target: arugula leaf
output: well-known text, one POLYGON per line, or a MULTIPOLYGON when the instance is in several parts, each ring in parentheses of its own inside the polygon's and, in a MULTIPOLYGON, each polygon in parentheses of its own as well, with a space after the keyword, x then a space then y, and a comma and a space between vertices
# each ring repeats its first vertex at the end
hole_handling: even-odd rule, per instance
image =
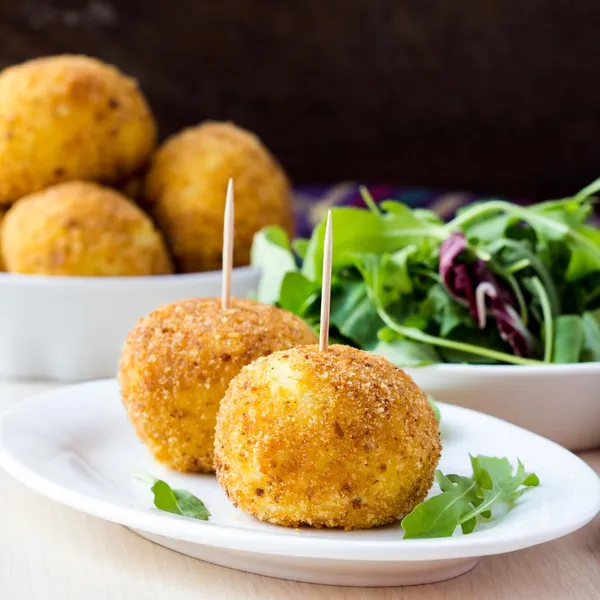
POLYGON ((369 191, 367 187, 363 186, 359 186, 359 191, 363 200, 365 204, 372 213, 379 216, 381 214, 376 202, 369 191))
POLYGON ((533 277, 528 280, 530 287, 538 298, 542 310, 544 334, 544 362, 551 362, 554 352, 554 324, 551 304, 546 290, 538 277, 533 277))
POLYGON ((287 273, 297 271, 296 261, 291 251, 287 233, 279 227, 271 226, 260 231, 255 235, 251 251, 251 264, 261 269, 261 277, 258 288, 257 298, 258 302, 273 304, 277 303, 280 297, 282 283, 287 273))
MULTIPOLYGON (((404 367, 424 366, 440 362, 439 356, 435 349, 428 345, 410 341, 396 335, 393 339, 386 341, 381 339, 371 348, 371 352, 384 357, 397 366, 404 367)), ((384 328, 379 331, 380 336, 382 331, 392 331, 388 328, 384 328)))
POLYGON ((281 283, 279 298, 278 302, 280 307, 297 315, 303 317, 311 306, 318 298, 320 294, 320 288, 317 283, 308 279, 299 272, 291 271, 285 274, 281 283))
POLYGON ((413 215, 419 219, 422 222, 434 225, 444 226, 443 220, 434 212, 428 209, 416 208, 413 211, 413 215))
POLYGON ((581 353, 583 349, 585 336, 583 320, 577 315, 561 315, 554 321, 554 349, 552 357, 552 362, 557 363, 575 363, 579 362, 581 353))
MULTIPOLYGON (((333 243, 333 270, 353 264, 355 252, 378 253, 386 253, 401 249, 408 244, 421 243, 425 237, 440 241, 446 237, 443 227, 434 225, 415 217, 409 208, 400 203, 389 201, 381 204, 387 212, 383 214, 376 214, 367 210, 351 207, 343 207, 332 210, 332 225, 335 233, 333 243)), ((322 273, 323 248, 326 222, 324 218, 315 229, 309 242, 302 270, 303 274, 310 279, 320 282, 322 273)))
POLYGON ((448 337, 457 326, 464 325, 473 327, 473 321, 468 308, 455 301, 441 284, 436 284, 431 286, 424 301, 420 304, 420 313, 427 318, 435 320, 439 326, 439 335, 442 337, 448 337))
POLYGON ((186 490, 173 489, 164 481, 149 476, 135 473, 134 477, 150 485, 154 496, 154 504, 156 508, 162 511, 186 517, 205 521, 209 519, 210 513, 202 501, 186 490))
POLYGON ((386 278, 394 282, 394 288, 401 294, 409 294, 413 292, 414 288, 410 274, 409 263, 410 258, 418 252, 418 248, 415 244, 410 244, 401 249, 383 257, 382 268, 386 269, 386 278))
POLYGON ((496 331, 489 327, 483 330, 475 329, 462 325, 458 325, 449 335, 447 339, 454 344, 448 347, 439 348, 438 351, 444 362, 455 364, 497 364, 502 362, 495 357, 484 354, 475 354, 465 350, 459 345, 468 342, 472 346, 486 348, 489 350, 502 352, 504 348, 504 343, 496 331))
POLYGON ((364 282, 351 280, 341 282, 335 286, 332 295, 331 304, 330 321, 339 331, 342 335, 348 338, 363 348, 370 349, 378 344, 377 332, 383 327, 383 323, 367 292, 364 282))
POLYGON ((469 482, 452 484, 452 489, 433 497, 417 506, 410 514, 403 518, 401 524, 404 530, 404 539, 417 539, 447 537, 451 536, 458 525, 463 514, 467 513, 472 505, 472 497, 477 489, 477 483, 471 479, 469 482))
POLYGON ((581 322, 583 330, 584 338, 581 360, 586 361, 600 361, 600 321, 599 323, 600 313, 585 312, 581 318, 581 322))
POLYGON ((401 524, 405 531, 404 539, 419 539, 437 537, 450 537, 460 525, 463 534, 473 533, 481 519, 489 520, 493 518, 493 509, 502 504, 507 512, 513 508, 515 502, 527 488, 539 485, 539 478, 534 474, 527 474, 520 460, 515 474, 508 459, 485 456, 471 456, 471 463, 474 475, 470 478, 453 474, 446 476, 439 471, 436 472, 436 480, 441 491, 439 495, 433 496, 419 505, 408 515, 403 518, 401 524))
POLYGON ((485 250, 495 255, 499 254, 498 258, 512 264, 521 260, 526 260, 530 267, 535 273, 542 283, 548 298, 553 316, 560 312, 560 298, 550 271, 546 266, 530 248, 527 244, 508 239, 497 239, 485 247, 485 250))
POLYGON ((583 200, 587 199, 591 197, 595 194, 600 191, 600 177, 594 181, 586 186, 576 194, 575 194, 574 198, 577 200, 583 200))
POLYGON ((304 260, 308 248, 309 240, 304 238, 298 238, 292 241, 292 247, 293 250, 298 256, 301 260, 304 260))

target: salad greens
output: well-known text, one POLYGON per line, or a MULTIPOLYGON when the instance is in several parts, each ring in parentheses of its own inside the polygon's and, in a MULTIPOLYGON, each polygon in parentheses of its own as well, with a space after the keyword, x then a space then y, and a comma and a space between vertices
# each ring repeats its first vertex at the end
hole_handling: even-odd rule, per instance
POLYGON ((154 496, 154 504, 157 509, 174 514, 205 521, 209 519, 210 513, 202 501, 186 490, 173 489, 165 482, 148 475, 140 474, 135 474, 134 477, 139 480, 150 485, 154 496))
MULTIPOLYGON (((366 208, 342 207, 332 209, 334 236, 330 336, 334 342, 353 345, 382 355, 399 366, 427 365, 440 362, 531 365, 547 363, 570 363, 600 360, 600 231, 588 224, 595 193, 600 192, 600 179, 571 198, 549 201, 526 207, 501 200, 491 200, 464 207, 451 222, 444 223, 431 211, 410 208, 391 199, 377 206, 363 188, 366 208)), ((291 243, 280 228, 269 227, 256 234, 252 252, 252 263, 263 271, 257 300, 275 304, 305 319, 313 328, 318 329, 321 273, 325 225, 323 220, 315 229, 310 240, 299 239, 291 243)))
POLYGON ((534 473, 528 474, 520 460, 515 474, 508 459, 485 456, 470 457, 474 476, 468 477, 453 474, 445 476, 440 470, 436 471, 436 480, 442 493, 432 497, 420 504, 408 515, 404 517, 401 523, 404 530, 404 539, 450 537, 459 525, 464 534, 472 533, 479 522, 490 521, 493 517, 492 509, 503 508, 504 514, 513 508, 517 499, 530 487, 539 486, 539 479, 534 473))

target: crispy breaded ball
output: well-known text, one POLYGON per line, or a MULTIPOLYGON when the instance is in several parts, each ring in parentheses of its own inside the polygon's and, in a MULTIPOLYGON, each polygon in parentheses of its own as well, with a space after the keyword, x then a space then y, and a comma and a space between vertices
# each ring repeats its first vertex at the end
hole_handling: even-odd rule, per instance
POLYGON ((247 363, 273 352, 316 341, 315 335, 306 323, 292 314, 272 306, 242 299, 232 299, 232 308, 222 311, 220 300, 212 297, 180 301, 158 309, 141 320, 128 336, 122 351, 118 375, 124 404, 137 434, 158 461, 178 471, 191 472, 209 472, 213 471, 214 429, 219 405, 230 381, 247 363))
POLYGON ((57 183, 72 180, 91 180, 107 184, 119 183, 145 163, 156 145, 156 125, 147 104, 135 81, 114 68, 98 60, 83 56, 61 55, 37 59, 6 69, 0 73, 0 204, 9 204, 23 196, 57 183))
POLYGON ((5 217, 2 228, 2 253, 8 271, 16 273, 73 276, 130 276, 168 274, 172 272, 172 264, 161 235, 147 215, 131 201, 115 191, 89 182, 70 182, 57 185, 24 198, 10 208, 5 217))
POLYGON ((361 529, 387 524, 410 512, 426 495, 432 484, 441 449, 436 418, 426 396, 408 375, 383 358, 346 346, 334 345, 322 353, 317 346, 306 346, 272 354, 249 365, 232 381, 221 405, 217 420, 215 443, 215 464, 219 483, 236 506, 261 520, 292 527, 305 526, 361 529))
POLYGON ((230 123, 209 122, 186 130, 166 141, 155 154, 145 183, 145 197, 172 250, 179 268, 183 273, 219 269, 221 262, 223 217, 228 179, 233 177, 235 188, 235 232, 234 265, 240 266, 249 264, 251 247, 254 234, 266 225, 279 225, 291 234, 293 230, 292 202, 289 182, 282 168, 256 136, 230 123))

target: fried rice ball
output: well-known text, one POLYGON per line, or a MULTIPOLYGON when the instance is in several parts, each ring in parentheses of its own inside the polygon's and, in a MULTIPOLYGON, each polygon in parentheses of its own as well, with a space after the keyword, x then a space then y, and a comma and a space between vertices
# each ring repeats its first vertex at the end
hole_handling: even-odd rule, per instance
POLYGON ((305 525, 353 530, 385 525, 408 513, 424 499, 432 484, 441 449, 437 420, 426 396, 410 377, 385 359, 347 346, 334 345, 322 353, 315 345, 275 353, 249 365, 231 382, 218 414, 215 441, 215 465, 219 483, 236 506, 260 520, 291 527, 305 525))
POLYGON ((87 56, 60 55, 41 58, 8 68, 0 73, 0 204, 9 204, 23 196, 61 182, 72 180, 91 180, 106 184, 115 184, 126 179, 147 161, 156 144, 156 126, 149 108, 135 81, 111 66, 87 56))
POLYGON ((10 208, 5 217, 2 228, 2 253, 8 271, 16 273, 73 276, 132 276, 166 274, 172 272, 172 264, 162 238, 148 216, 132 202, 117 192, 90 182, 67 182, 25 197, 10 208))
POLYGON ((243 299, 232 299, 232 308, 222 311, 220 300, 213 298, 201 298, 181 301, 159 308, 141 320, 128 336, 122 351, 118 374, 124 405, 137 434, 158 461, 175 470, 186 472, 213 472, 214 430, 219 405, 230 381, 245 365, 262 356, 300 344, 313 343, 316 338, 309 326, 296 316, 275 307, 243 299))
POLYGON ((280 225, 291 235, 294 231, 290 185, 282 168, 256 136, 230 123, 207 122, 198 126, 185 130, 166 141, 153 158, 145 184, 145 202, 153 208, 153 213, 172 250, 179 269, 184 272, 206 271, 220 268, 221 261, 223 218, 228 178, 233 178, 235 185, 235 231, 234 266, 248 265, 254 233, 268 225, 280 225))

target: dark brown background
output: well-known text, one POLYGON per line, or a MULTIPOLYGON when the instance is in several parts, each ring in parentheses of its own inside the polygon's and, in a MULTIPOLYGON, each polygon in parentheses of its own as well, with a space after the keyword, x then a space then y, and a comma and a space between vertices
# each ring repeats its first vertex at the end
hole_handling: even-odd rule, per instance
POLYGON ((0 0, 0 62, 5 65, 48 53, 84 52, 112 62, 139 79, 158 117, 163 136, 206 118, 231 119, 256 131, 282 161, 297 183, 351 179, 540 197, 566 195, 600 175, 600 3, 596 0, 440 0, 436 3, 425 0, 92 0, 88 2, 33 0, 0 0))

